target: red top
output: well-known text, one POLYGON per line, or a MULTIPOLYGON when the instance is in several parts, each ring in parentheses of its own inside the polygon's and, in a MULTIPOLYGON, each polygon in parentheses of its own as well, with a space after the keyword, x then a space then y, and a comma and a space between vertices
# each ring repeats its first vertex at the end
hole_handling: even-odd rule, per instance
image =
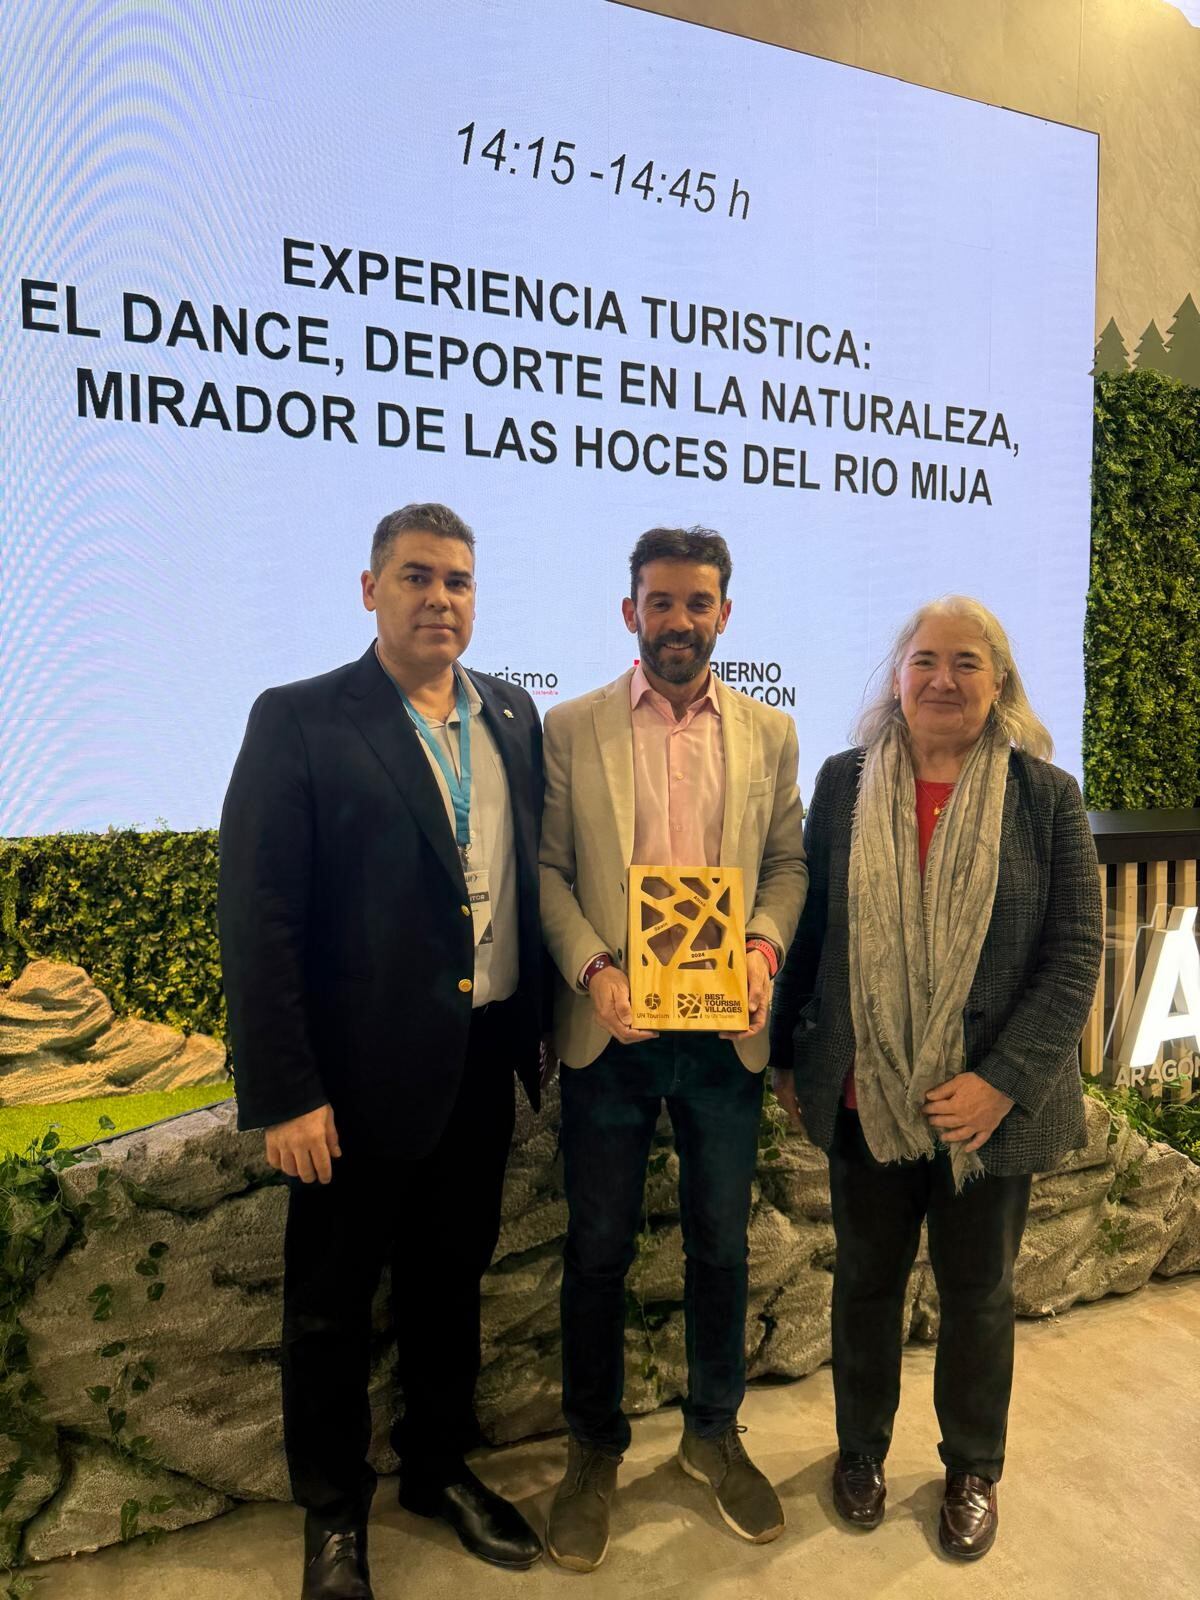
MULTIPOLYGON (((922 876, 937 820, 947 804, 954 789, 953 783, 916 780, 916 812, 918 829, 919 863, 922 876)), ((852 1068, 845 1081, 843 1099, 848 1109, 856 1109, 857 1105, 852 1068)))
POLYGON ((916 808, 918 831, 920 871, 923 877, 928 852, 938 818, 948 803, 954 788, 953 783, 916 780, 916 808))

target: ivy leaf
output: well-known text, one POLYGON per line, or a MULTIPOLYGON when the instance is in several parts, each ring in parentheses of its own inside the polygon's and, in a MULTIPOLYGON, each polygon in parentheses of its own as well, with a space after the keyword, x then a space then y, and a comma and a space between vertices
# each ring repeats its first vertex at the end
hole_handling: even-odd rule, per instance
POLYGON ((111 1388, 106 1385, 89 1386, 85 1391, 90 1401, 95 1405, 102 1405, 111 1398, 111 1388))
POLYGON ((111 1131, 115 1129, 115 1123, 108 1115, 101 1115, 98 1120, 98 1125, 100 1129, 107 1131, 111 1131))
POLYGON ((115 1341, 101 1346, 97 1353, 102 1358, 107 1359, 112 1358, 124 1352, 127 1347, 125 1341, 115 1341))
POLYGON ((120 1538, 122 1542, 127 1542, 135 1536, 142 1505, 135 1499, 128 1499, 122 1504, 120 1512, 120 1538))
POLYGON ((93 1321, 102 1322, 110 1319, 112 1312, 112 1302, 113 1290, 111 1285, 105 1284, 99 1284, 88 1295, 88 1302, 93 1305, 93 1321))
POLYGON ((149 1285, 147 1289, 147 1299, 152 1302, 157 1302, 164 1296, 166 1285, 162 1280, 149 1285))

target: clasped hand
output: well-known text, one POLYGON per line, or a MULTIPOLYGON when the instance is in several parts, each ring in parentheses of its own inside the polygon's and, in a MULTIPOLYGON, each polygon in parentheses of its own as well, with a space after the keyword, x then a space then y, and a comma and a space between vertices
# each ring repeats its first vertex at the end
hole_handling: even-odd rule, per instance
POLYGON ((332 1159, 342 1155, 331 1105, 327 1104, 307 1113, 266 1129, 266 1159, 273 1168, 305 1183, 316 1181, 327 1185, 332 1179, 332 1159))
POLYGON ((967 1151, 974 1152, 984 1144, 1014 1104, 1012 1099, 995 1088, 974 1072, 965 1071, 926 1093, 922 1110, 930 1125, 943 1143, 964 1143, 967 1151))

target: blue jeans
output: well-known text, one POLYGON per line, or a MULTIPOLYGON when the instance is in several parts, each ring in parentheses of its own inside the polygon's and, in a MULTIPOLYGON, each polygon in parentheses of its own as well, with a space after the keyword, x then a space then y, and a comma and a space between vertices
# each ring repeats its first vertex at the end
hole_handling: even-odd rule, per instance
POLYGON ((752 1182, 756 1168, 763 1078, 744 1069, 732 1045, 713 1034, 664 1033, 654 1040, 628 1046, 611 1043, 598 1060, 583 1069, 561 1068, 561 1137, 569 1214, 562 1292, 564 1414, 572 1433, 584 1444, 617 1455, 630 1445, 630 1425, 621 1408, 624 1380, 625 1277, 633 1261, 642 1218, 647 1162, 662 1101, 666 1101, 680 1163, 680 1205, 685 1264, 683 1291, 689 1385, 683 1408, 688 1428, 711 1438, 734 1423, 745 1390, 745 1326, 748 1294, 747 1237, 752 1182))

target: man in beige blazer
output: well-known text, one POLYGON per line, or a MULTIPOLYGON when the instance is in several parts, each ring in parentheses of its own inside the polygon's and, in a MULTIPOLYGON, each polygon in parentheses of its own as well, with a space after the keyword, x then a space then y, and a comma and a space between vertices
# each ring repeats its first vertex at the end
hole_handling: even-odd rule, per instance
POLYGON ((631 557, 631 593, 622 603, 626 627, 638 637, 640 662, 611 685, 551 710, 545 724, 546 797, 540 859, 542 931, 559 973, 553 1032, 561 1069, 562 1142, 569 1221, 562 1292, 564 1411, 570 1431, 567 1471, 551 1509, 548 1546, 557 1562, 575 1570, 593 1570, 607 1549, 609 1504, 631 1429, 623 1411, 625 1276, 634 1258, 651 1140, 665 1099, 680 1161, 680 1205, 685 1254, 684 1303, 690 1379, 678 1462, 687 1473, 710 1484, 725 1522, 750 1541, 765 1542, 783 1530, 779 1498, 741 1445, 736 1416, 744 1393, 748 1221, 759 1131, 771 982, 797 924, 807 886, 794 724, 787 715, 730 689, 710 671, 710 656, 730 614, 730 555, 719 534, 695 529, 654 529, 640 538, 631 557), (750 1027, 742 1034, 647 1032, 633 1028, 626 963, 628 870, 631 864, 741 868, 745 898, 750 1027))

